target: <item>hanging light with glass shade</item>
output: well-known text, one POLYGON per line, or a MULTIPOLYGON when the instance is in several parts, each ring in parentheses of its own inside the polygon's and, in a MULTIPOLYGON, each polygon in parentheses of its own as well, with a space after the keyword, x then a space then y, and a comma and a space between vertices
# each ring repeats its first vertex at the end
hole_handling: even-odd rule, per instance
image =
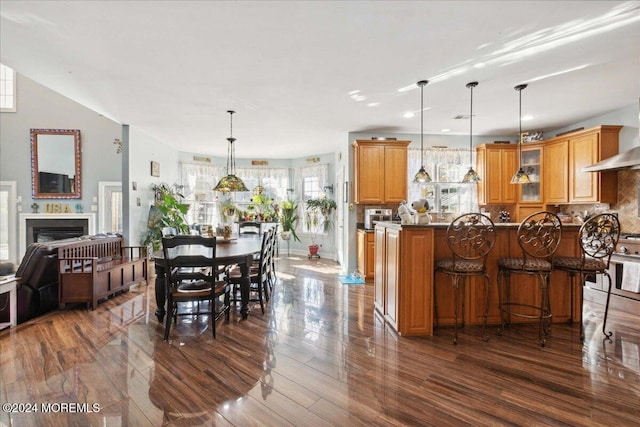
POLYGON ((470 82, 465 86, 470 89, 470 113, 469 118, 470 122, 469 141, 469 169, 463 178, 462 183, 475 183, 481 181, 480 177, 477 173, 473 168, 472 164, 473 156, 473 146, 472 142, 473 128, 473 90, 478 84, 478 82, 470 82))
POLYGON ((522 92, 527 86, 526 84, 522 84, 514 87, 519 93, 519 123, 518 144, 519 168, 516 173, 512 177, 510 183, 513 184, 525 184, 530 182, 530 179, 528 175, 524 170, 522 166, 522 124, 521 126, 522 118, 522 92))
POLYGON ((228 146, 227 169, 227 175, 220 180, 214 188, 214 191, 227 192, 236 192, 249 191, 241 179, 235 175, 235 152, 234 143, 236 140, 232 135, 233 128, 232 123, 232 117, 235 111, 229 110, 226 112, 230 114, 230 137, 226 139, 229 143, 228 146))
POLYGON ((423 145, 424 131, 423 127, 424 105, 423 107, 424 99, 423 92, 425 84, 428 84, 428 80, 423 80, 416 83, 421 89, 421 146, 421 166, 419 170, 416 174, 414 178, 414 183, 424 183, 432 181, 431 177, 425 169, 424 164, 424 152, 423 145))

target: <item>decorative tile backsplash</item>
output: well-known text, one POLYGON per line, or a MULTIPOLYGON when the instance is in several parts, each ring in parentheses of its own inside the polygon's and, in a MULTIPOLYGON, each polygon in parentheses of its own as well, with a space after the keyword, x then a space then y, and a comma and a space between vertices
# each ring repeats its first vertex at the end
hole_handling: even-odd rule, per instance
POLYGON ((621 223, 621 227, 624 232, 636 233, 640 233, 640 209, 639 205, 640 187, 640 170, 630 170, 628 171, 620 171, 618 174, 618 202, 610 207, 611 209, 618 212, 618 216, 621 223))

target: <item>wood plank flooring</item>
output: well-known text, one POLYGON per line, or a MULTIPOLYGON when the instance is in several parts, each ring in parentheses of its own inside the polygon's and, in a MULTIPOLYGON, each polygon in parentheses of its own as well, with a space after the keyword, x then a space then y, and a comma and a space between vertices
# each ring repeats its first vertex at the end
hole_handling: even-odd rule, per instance
POLYGON ((199 425, 244 426, 414 426, 505 425, 636 426, 640 424, 640 316, 612 310, 608 322, 614 333, 613 342, 603 342, 601 333, 602 305, 585 302, 585 343, 580 342, 578 325, 554 324, 546 348, 538 347, 535 325, 512 326, 500 337, 495 326, 489 327, 490 341, 482 342, 479 327, 468 326, 458 332, 458 346, 452 344, 453 329, 440 328, 434 337, 412 338, 395 336, 373 312, 373 285, 341 285, 337 280, 338 267, 332 261, 280 256, 277 262, 279 282, 263 316, 255 306, 245 322, 238 313, 232 314, 230 325, 220 321, 214 341, 207 316, 180 318, 171 331, 169 343, 162 340, 163 326, 156 320, 153 283, 101 303, 94 312, 79 306, 48 314, 0 333, 0 402, 39 404, 40 413, 6 413, 0 409, 0 426, 176 426, 199 425), (42 405, 72 403, 100 405, 93 412, 77 411, 42 412, 42 405))

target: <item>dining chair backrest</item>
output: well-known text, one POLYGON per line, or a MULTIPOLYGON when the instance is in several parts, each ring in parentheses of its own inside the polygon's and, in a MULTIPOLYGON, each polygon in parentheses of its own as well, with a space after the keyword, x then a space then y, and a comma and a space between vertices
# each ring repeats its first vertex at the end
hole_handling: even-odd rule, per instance
POLYGON ((607 268, 609 267, 610 259, 616 248, 620 235, 620 224, 616 215, 609 213, 603 213, 590 218, 581 227, 578 234, 579 243, 582 249, 582 255, 583 263, 587 257, 601 259, 606 262, 607 268))
POLYGON ((524 259, 528 257, 542 259, 551 260, 559 245, 561 237, 561 222, 559 218, 555 213, 546 211, 540 211, 527 216, 519 225, 517 232, 518 243, 522 250, 524 259))
POLYGON ((162 239, 164 258, 167 273, 167 277, 170 283, 174 283, 185 280, 198 280, 215 281, 215 276, 211 273, 216 270, 216 239, 202 236, 192 235, 177 235, 179 236, 165 237, 162 239))
POLYGON ((248 221, 244 221, 246 222, 240 222, 239 225, 239 234, 260 234, 260 223, 256 222, 248 221))
POLYGON ((467 260, 475 260, 482 259, 486 261, 486 257, 494 246, 496 237, 494 222, 487 216, 480 213, 468 213, 455 218, 450 224, 447 229, 447 243, 453 255, 454 263, 456 258, 467 260))

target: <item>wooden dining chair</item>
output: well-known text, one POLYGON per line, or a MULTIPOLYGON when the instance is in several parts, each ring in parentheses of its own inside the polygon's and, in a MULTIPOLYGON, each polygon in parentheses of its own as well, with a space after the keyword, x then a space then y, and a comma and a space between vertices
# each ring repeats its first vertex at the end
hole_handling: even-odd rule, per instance
POLYGON ((211 318, 213 338, 216 338, 216 322, 224 314, 227 322, 229 321, 230 287, 226 279, 220 280, 219 274, 220 269, 216 261, 216 239, 201 236, 187 235, 179 235, 171 237, 163 237, 162 241, 166 274, 167 298, 167 313, 164 335, 164 340, 168 340, 172 320, 177 323, 177 317, 208 314, 211 318), (180 311, 179 303, 196 302, 196 310, 180 311), (208 308, 205 312, 200 310, 200 304, 203 300, 208 302, 208 308), (221 306, 217 306, 221 297, 225 297, 221 306))
MULTIPOLYGON (((262 236, 261 249, 257 262, 257 266, 250 267, 249 275, 250 277, 250 291, 249 302, 259 302, 263 315, 265 311, 264 306, 265 298, 268 292, 268 272, 270 260, 269 255, 272 232, 269 230, 264 232, 262 236)), ((232 287, 232 300, 236 302, 240 300, 237 294, 242 280, 241 268, 236 266, 230 270, 228 277, 228 281, 232 287)))
POLYGON ((245 221, 239 223, 239 234, 260 234, 260 223, 251 221, 245 221))

